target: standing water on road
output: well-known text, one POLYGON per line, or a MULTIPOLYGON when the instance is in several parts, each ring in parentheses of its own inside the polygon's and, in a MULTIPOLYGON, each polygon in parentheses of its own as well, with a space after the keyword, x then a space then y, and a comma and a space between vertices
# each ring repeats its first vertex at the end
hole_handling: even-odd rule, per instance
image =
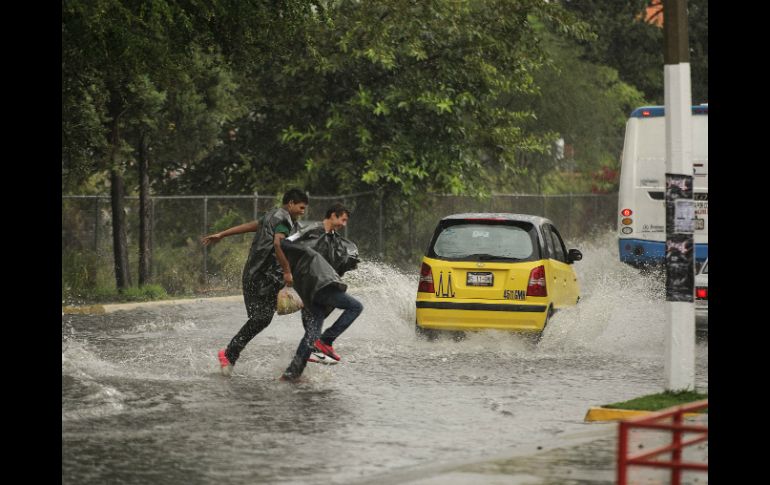
MULTIPOLYGON (((496 331, 477 332, 458 342, 448 338, 432 342, 415 339, 414 324, 417 271, 408 275, 380 263, 367 263, 345 276, 351 294, 364 303, 364 313, 334 345, 344 360, 337 366, 309 364, 302 383, 294 385, 277 381, 293 354, 303 332, 298 314, 279 316, 246 347, 230 378, 220 375, 216 351, 225 346, 246 320, 243 302, 212 300, 95 315, 62 315, 62 483, 306 483, 321 476, 327 484, 359 481, 407 467, 481 459, 536 442, 557 441, 561 435, 593 426, 582 421, 589 407, 662 391, 664 384, 664 297, 661 276, 642 275, 618 261, 614 240, 608 235, 597 241, 570 245, 582 249, 585 258, 575 265, 583 292, 579 305, 555 314, 538 346, 517 335, 496 331)), ((698 392, 708 392, 708 346, 704 340, 696 345, 696 385, 698 392)))

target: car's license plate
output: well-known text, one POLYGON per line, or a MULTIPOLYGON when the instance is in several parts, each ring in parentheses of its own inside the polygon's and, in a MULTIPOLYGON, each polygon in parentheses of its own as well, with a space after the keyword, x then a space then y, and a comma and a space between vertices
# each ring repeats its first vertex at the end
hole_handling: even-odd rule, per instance
POLYGON ((468 272, 467 275, 466 284, 469 286, 493 286, 494 280, 493 273, 489 272, 468 272))

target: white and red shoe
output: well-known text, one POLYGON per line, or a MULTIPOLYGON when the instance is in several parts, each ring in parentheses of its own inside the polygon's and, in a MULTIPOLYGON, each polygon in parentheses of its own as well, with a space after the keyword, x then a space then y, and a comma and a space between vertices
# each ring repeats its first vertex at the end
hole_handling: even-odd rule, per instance
POLYGON ((314 346, 318 351, 327 356, 335 360, 336 361, 340 361, 341 357, 336 353, 332 346, 324 343, 319 339, 314 342, 314 346))
POLYGON ((308 357, 308 362, 317 363, 328 365, 335 365, 339 362, 332 358, 325 355, 319 352, 313 352, 309 358, 308 357))

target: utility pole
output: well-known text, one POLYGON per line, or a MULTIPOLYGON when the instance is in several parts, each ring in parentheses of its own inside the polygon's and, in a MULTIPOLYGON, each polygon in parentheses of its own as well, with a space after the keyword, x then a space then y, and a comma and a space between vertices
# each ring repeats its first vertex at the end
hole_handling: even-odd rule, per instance
POLYGON ((675 391, 694 390, 695 365, 694 264, 694 223, 691 89, 686 0, 664 0, 664 87, 666 135, 666 184, 665 199, 666 221, 666 329, 664 370, 666 377, 666 390, 675 391))

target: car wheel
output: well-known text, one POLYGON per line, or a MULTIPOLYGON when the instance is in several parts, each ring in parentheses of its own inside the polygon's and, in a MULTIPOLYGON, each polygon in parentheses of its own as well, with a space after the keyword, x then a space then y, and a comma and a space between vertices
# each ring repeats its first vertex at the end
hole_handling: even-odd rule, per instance
POLYGON ((420 326, 415 321, 415 333, 418 338, 430 341, 434 341, 438 339, 438 334, 437 330, 424 328, 420 326))
POLYGON ((465 332, 461 331, 454 331, 450 333, 453 340, 453 341, 458 342, 465 340, 466 336, 465 332))

